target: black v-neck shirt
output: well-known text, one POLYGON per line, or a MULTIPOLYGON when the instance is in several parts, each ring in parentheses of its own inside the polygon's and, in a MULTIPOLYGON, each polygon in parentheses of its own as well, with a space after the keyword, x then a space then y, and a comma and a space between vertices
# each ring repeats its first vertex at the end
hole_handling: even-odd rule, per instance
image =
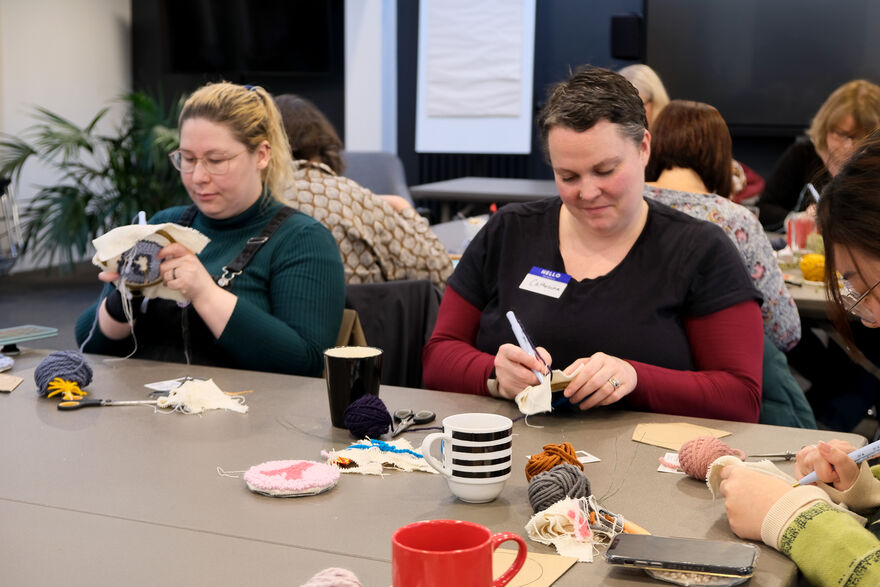
POLYGON ((734 246, 720 228, 650 200, 646 226, 624 259, 607 274, 578 282, 572 277, 559 299, 521 289, 520 284, 533 267, 566 273, 559 247, 559 216, 561 200, 557 197, 534 202, 508 205, 495 214, 469 245, 447 285, 482 312, 476 343, 477 349, 494 355, 502 343, 517 344, 505 314, 513 309, 536 345, 545 347, 553 355, 553 367, 562 369, 578 358, 587 357, 599 351, 625 359, 678 370, 695 369, 684 325, 684 318, 704 316, 748 300, 761 301, 761 295, 754 287, 734 246))

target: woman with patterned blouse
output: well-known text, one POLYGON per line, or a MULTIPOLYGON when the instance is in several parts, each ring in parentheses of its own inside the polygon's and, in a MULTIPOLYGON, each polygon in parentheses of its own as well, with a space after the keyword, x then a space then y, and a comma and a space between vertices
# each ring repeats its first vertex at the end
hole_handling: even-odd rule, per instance
POLYGON ((343 144, 327 118, 310 102, 292 93, 275 97, 290 142, 294 163, 294 187, 287 194, 291 206, 311 216, 326 226, 336 240, 342 255, 347 283, 367 283, 411 279, 428 279, 441 290, 452 271, 451 261, 445 247, 430 229, 427 220, 419 215, 406 200, 398 196, 378 196, 356 182, 341 175, 344 170, 344 163, 340 154, 343 144))
POLYGON ((801 323, 795 304, 788 292, 768 239, 756 217, 747 209, 727 199, 731 192, 731 140, 725 121, 714 107, 703 103, 675 100, 670 102, 655 120, 652 152, 646 171, 646 196, 690 215, 719 225, 736 246, 756 287, 763 295, 762 312, 765 333, 781 351, 787 351, 797 344, 801 336, 801 323))

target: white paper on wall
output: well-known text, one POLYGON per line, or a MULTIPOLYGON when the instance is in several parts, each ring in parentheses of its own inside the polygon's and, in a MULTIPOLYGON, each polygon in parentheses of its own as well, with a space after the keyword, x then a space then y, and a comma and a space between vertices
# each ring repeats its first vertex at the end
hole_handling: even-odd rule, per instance
POLYGON ((518 117, 520 112, 523 25, 522 12, 522 0, 443 0, 430 2, 427 45, 427 116, 432 117, 482 117, 489 116, 518 117))

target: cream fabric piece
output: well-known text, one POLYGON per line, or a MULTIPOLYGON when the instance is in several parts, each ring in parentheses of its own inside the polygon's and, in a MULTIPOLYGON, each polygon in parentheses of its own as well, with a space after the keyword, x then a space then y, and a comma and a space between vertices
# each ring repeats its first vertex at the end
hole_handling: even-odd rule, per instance
MULTIPOLYGON (((414 455, 410 453, 400 453, 381 450, 380 446, 372 446, 368 448, 348 448, 341 450, 321 451, 322 456, 327 459, 327 463, 340 469, 341 473, 354 473, 376 475, 383 475, 385 469, 398 470, 406 472, 419 471, 435 474, 439 473, 429 466, 423 457, 414 455), (346 467, 340 467, 336 460, 340 457, 351 460, 354 466, 346 467)), ((412 445, 404 437, 384 443, 396 449, 413 451, 412 445)), ((372 441, 368 438, 355 443, 355 445, 370 445, 372 441)))
POLYGON ((714 499, 720 497, 720 485, 721 479, 720 475, 721 471, 725 466, 732 465, 745 466, 745 467, 780 479, 793 485, 796 481, 792 476, 785 473, 769 460, 764 460, 756 462, 744 462, 737 457, 732 455, 725 455, 717 459, 710 464, 707 474, 706 483, 714 499))
POLYGON ((180 386, 170 391, 168 396, 159 398, 156 405, 161 408, 170 408, 188 414, 199 414, 205 411, 215 409, 221 409, 244 413, 248 411, 248 406, 243 405, 245 400, 244 396, 231 396, 225 393, 214 383, 212 379, 206 380, 187 380, 180 386))
MULTIPOLYGON (((136 224, 118 227, 91 241, 97 251, 92 260, 93 264, 107 271, 116 271, 121 255, 133 247, 138 241, 145 240, 152 241, 164 246, 170 241, 158 232, 162 231, 171 237, 173 241, 181 244, 195 254, 199 254, 211 240, 195 229, 171 223, 164 223, 155 225, 142 225, 136 224)), ((183 294, 160 283, 138 289, 145 298, 161 298, 183 303, 187 301, 183 294)))
POLYGON ((552 392, 564 389, 567 385, 577 374, 581 367, 581 364, 571 375, 567 375, 561 370, 553 370, 550 377, 545 376, 543 382, 536 385, 527 387, 515 397, 515 401, 521 412, 525 415, 530 415, 552 411, 552 392))
POLYGON ((575 557, 581 562, 592 562, 594 550, 592 533, 589 527, 588 506, 586 498, 567 498, 557 502, 548 508, 533 515, 525 527, 529 538, 537 542, 555 547, 559 555, 575 557))

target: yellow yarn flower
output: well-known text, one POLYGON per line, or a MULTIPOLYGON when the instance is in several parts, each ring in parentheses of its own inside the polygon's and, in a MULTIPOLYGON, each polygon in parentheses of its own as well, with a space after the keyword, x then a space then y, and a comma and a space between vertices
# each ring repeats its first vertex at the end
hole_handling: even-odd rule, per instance
POLYGON ((78 400, 87 395, 86 391, 81 390, 78 383, 74 381, 63 380, 58 376, 47 384, 47 390, 50 392, 47 397, 52 397, 60 394, 63 400, 67 401, 78 400))

